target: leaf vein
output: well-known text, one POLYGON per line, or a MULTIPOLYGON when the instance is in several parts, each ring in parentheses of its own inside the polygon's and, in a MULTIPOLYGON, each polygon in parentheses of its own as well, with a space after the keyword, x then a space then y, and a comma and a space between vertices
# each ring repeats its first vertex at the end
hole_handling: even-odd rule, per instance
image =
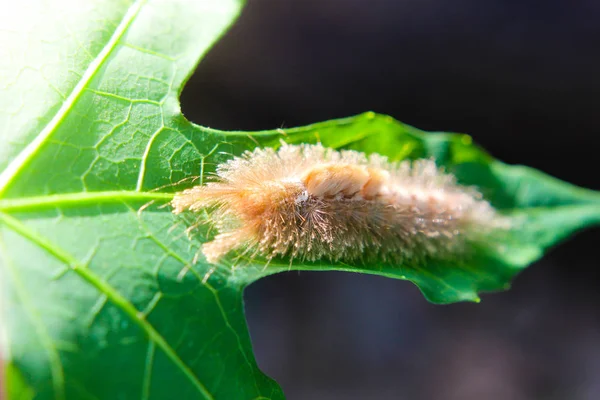
POLYGON ((170 201, 173 197, 172 193, 130 191, 98 191, 96 192, 89 192, 69 193, 52 195, 28 197, 13 199, 0 200, 0 211, 37 211, 41 209, 65 206, 78 206, 93 205, 101 203, 111 203, 131 201, 150 201, 154 200, 159 201, 170 201))
POLYGON ((155 343, 150 340, 148 347, 145 363, 145 367, 143 380, 141 400, 148 400, 150 396, 150 390, 152 375, 152 367, 154 362, 155 348, 155 343))
POLYGON ((140 192, 143 188, 143 184, 146 172, 146 165, 149 154, 153 144, 157 137, 163 132, 161 128, 152 135, 148 141, 141 160, 140 165, 138 177, 136 187, 136 191, 140 192))

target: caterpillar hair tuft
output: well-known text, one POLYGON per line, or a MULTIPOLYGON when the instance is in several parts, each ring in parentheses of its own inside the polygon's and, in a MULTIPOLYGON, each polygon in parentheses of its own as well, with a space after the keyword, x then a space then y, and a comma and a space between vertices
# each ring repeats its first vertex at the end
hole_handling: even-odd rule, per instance
POLYGON ((467 254, 473 243, 484 240, 498 230, 507 229, 507 223, 476 189, 458 184, 454 176, 444 172, 430 158, 413 161, 391 162, 377 154, 366 155, 356 151, 338 151, 318 145, 283 145, 279 149, 257 148, 218 166, 215 181, 177 193, 171 203, 174 213, 208 209, 209 221, 218 231, 217 237, 203 245, 202 251, 208 262, 215 263, 231 251, 244 248, 268 259, 279 257, 309 261, 320 260, 354 262, 414 263, 429 259, 459 258, 467 254))

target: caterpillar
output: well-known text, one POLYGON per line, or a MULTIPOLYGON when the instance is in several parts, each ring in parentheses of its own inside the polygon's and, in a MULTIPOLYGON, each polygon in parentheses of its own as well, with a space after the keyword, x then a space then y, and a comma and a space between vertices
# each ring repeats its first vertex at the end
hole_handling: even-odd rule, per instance
POLYGON ((275 257, 286 257, 308 261, 327 260, 353 263, 358 262, 412 263, 432 259, 460 258, 469 252, 474 243, 484 241, 494 230, 506 228, 506 222, 475 188, 458 184, 455 177, 439 168, 431 158, 412 161, 390 162, 386 157, 376 154, 367 155, 356 151, 341 151, 310 144, 290 145, 283 143, 279 149, 256 148, 217 166, 215 181, 190 188, 176 194, 171 202, 173 213, 208 211, 208 222, 219 231, 212 241, 203 244, 202 252, 209 263, 216 263, 233 250, 247 249, 269 260, 275 257))

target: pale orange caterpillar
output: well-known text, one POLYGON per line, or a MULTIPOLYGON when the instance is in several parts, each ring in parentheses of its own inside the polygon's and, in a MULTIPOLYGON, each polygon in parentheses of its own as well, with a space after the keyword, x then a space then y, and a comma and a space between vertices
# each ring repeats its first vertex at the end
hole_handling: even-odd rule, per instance
POLYGON ((274 257, 287 257, 309 261, 322 260, 351 262, 369 262, 408 263, 431 259, 461 258, 475 241, 481 241, 495 229, 506 225, 492 206, 473 188, 459 185, 453 175, 445 173, 430 159, 390 163, 385 157, 375 154, 368 155, 355 151, 338 151, 318 145, 283 145, 278 150, 257 148, 218 166, 215 182, 193 187, 177 194, 172 201, 173 212, 208 210, 209 220, 219 232, 213 240, 204 244, 201 250, 209 263, 215 263, 232 250, 243 249, 249 250, 270 260, 274 257))

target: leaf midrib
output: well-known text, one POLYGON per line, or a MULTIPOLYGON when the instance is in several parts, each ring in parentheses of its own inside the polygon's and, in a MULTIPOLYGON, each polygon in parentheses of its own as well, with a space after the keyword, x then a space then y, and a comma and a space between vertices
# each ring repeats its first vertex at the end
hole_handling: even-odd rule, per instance
POLYGON ((12 199, 0 199, 0 211, 8 211, 12 212, 19 211, 36 211, 49 208, 63 206, 71 206, 97 204, 116 203, 130 201, 144 202, 163 201, 170 201, 173 197, 175 193, 153 192, 123 191, 97 191, 95 192, 84 192, 68 193, 40 196, 25 197, 12 199))
POLYGON ((116 46, 138 14, 141 8, 146 2, 146 0, 136 0, 128 9, 117 27, 105 45, 95 58, 90 63, 88 67, 82 75, 80 79, 56 113, 50 121, 41 131, 13 160, 0 175, 0 197, 8 188, 14 179, 19 173, 38 152, 43 145, 61 123, 84 91, 91 80, 95 77, 97 73, 116 46))
MULTIPOLYGON (((0 199, 0 211, 8 212, 23 211, 37 211, 41 209, 63 206, 73 206, 106 203, 116 203, 130 201, 146 202, 159 201, 169 202, 174 197, 174 193, 162 192, 121 190, 114 191, 98 191, 67 193, 48 195, 6 199, 0 199)), ((590 208, 595 211, 600 215, 600 202, 594 201, 589 202, 543 206, 525 207, 501 210, 505 213, 509 214, 512 212, 524 213, 550 211, 555 211, 559 209, 563 209, 570 210, 580 208, 590 208)))

